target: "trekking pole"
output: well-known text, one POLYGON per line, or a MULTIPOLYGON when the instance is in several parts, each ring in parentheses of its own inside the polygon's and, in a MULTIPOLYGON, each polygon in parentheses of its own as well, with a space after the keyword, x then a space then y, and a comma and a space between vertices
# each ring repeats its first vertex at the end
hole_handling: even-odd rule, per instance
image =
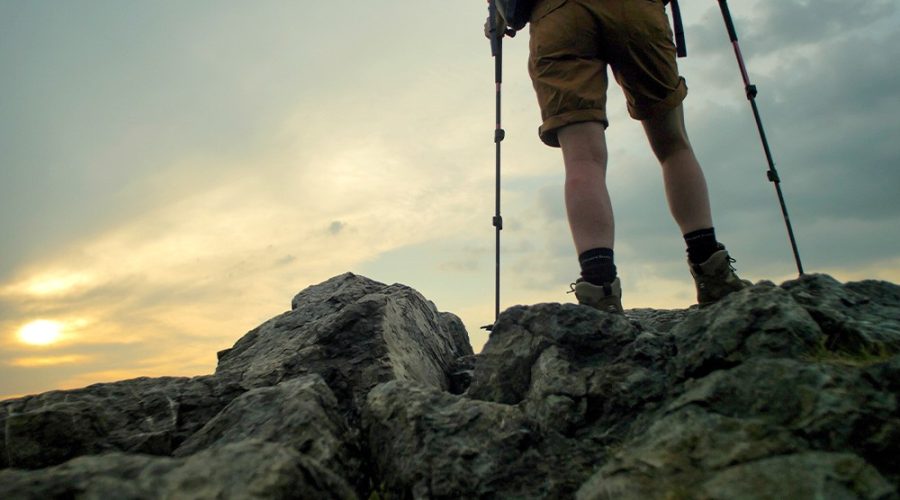
POLYGON ((669 0, 670 7, 672 11, 672 15, 674 28, 674 33, 677 57, 682 58, 687 56, 685 37, 680 8, 677 0, 669 0))
POLYGON ((780 185, 780 181, 766 137, 756 102, 757 90, 756 86, 750 83, 748 73, 742 55, 733 21, 726 0, 718 0, 740 69, 745 86, 746 95, 750 102, 768 163, 768 169, 767 174, 768 180, 774 184, 780 204, 798 271, 800 276, 804 274, 797 245, 784 198, 780 185))
MULTIPOLYGON (((496 178, 495 187, 495 214, 492 220, 495 232, 495 323, 499 315, 500 303, 500 232, 503 226, 500 197, 501 193, 501 143, 505 136, 505 132, 501 127, 501 94, 502 72, 502 39, 505 31, 497 29, 497 10, 494 0, 489 0, 488 5, 491 34, 490 38, 492 55, 495 63, 496 125, 494 133, 496 178)), ((484 329, 490 331, 493 325, 485 325, 484 329)))

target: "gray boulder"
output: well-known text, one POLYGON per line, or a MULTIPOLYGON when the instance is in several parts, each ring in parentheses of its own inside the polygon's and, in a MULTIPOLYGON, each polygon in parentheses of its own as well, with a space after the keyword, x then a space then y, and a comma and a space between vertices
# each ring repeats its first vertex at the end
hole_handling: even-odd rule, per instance
POLYGON ((823 275, 809 275, 786 283, 782 286, 810 315, 820 326, 826 336, 824 340, 830 352, 848 354, 851 358, 868 355, 877 356, 900 350, 900 287, 886 282, 870 280, 843 285, 831 277, 823 275))
POLYGON ((826 276, 806 276, 778 287, 763 282, 709 307, 670 312, 628 311, 625 317, 612 316, 571 305, 546 304, 508 309, 500 318, 477 362, 468 397, 517 407, 537 431, 535 444, 551 439, 567 445, 579 471, 592 466, 575 494, 580 498, 770 498, 764 491, 796 492, 798 498, 896 498, 900 426, 897 401, 900 358, 893 318, 900 318, 898 286, 881 282, 841 285, 826 276), (861 350, 829 340, 852 330, 866 342, 861 350), (876 301, 858 295, 860 288, 880 298, 876 301), (781 467, 798 474, 769 474, 781 467), (763 479, 771 482, 765 489, 753 486, 763 479), (823 307, 815 298, 823 289, 829 291, 822 296, 823 307), (793 483, 796 477, 804 478, 801 486, 793 483))
POLYGON ((678 355, 672 368, 679 377, 699 378, 714 371, 735 366, 753 358, 796 358, 810 355, 818 350, 823 339, 823 332, 807 310, 793 300, 786 291, 769 283, 762 283, 734 294, 703 310, 689 316, 672 330, 678 355))
POLYGON ((93 385, 82 389, 50 392, 34 396, 0 402, 0 445, 7 453, 0 453, 0 466, 33 469, 61 463, 77 456, 113 451, 159 455, 169 455, 186 439, 198 430, 244 390, 234 381, 208 376, 192 378, 141 378, 113 383, 93 385))
POLYGON ((386 498, 567 498, 591 471, 597 453, 590 445, 552 432, 541 432, 521 409, 515 406, 476 400, 405 382, 395 381, 378 386, 370 392, 363 421, 379 482, 377 493, 386 498))
POLYGON ((825 275, 811 275, 776 286, 764 281, 708 307, 668 311, 638 309, 616 316, 568 303, 510 307, 501 315, 481 353, 473 354, 461 322, 404 285, 387 285, 347 273, 306 289, 294 298, 291 310, 252 330, 221 355, 215 375, 191 378, 139 379, 0 402, 0 498, 489 498, 672 499, 817 498, 900 499, 900 286, 874 281, 842 284, 825 275))
POLYGON ((19 499, 77 498, 95 500, 120 499, 225 498, 277 499, 312 498, 356 499, 354 493, 339 476, 297 451, 281 445, 252 440, 247 440, 200 452, 189 457, 180 459, 114 452, 77 458, 58 466, 42 470, 27 471, 11 469, 0 471, 0 498, 19 499))
POLYGON ((360 453, 357 433, 351 429, 340 413, 336 398, 319 375, 308 375, 282 382, 276 386, 250 390, 230 402, 227 406, 195 433, 174 452, 175 457, 190 456, 198 452, 252 439, 283 444, 290 449, 297 450, 343 478, 360 478, 360 453))
POLYGON ((395 379, 413 381, 444 390, 448 389, 450 368, 458 357, 473 354, 464 328, 457 316, 438 312, 433 304, 409 287, 397 284, 389 286, 348 273, 306 289, 293 298, 291 310, 266 322, 248 333, 230 349, 220 352, 215 376, 239 380, 244 388, 267 387, 297 376, 313 373, 320 375, 342 403, 355 410, 360 407, 370 389, 380 383, 395 379))

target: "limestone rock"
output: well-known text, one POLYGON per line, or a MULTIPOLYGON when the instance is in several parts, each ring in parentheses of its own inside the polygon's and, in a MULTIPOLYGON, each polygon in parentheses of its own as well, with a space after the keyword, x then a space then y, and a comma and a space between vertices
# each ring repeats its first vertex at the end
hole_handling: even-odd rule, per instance
POLYGON ((774 454, 769 457, 724 468, 707 479, 699 479, 686 474, 662 478, 652 477, 653 471, 649 470, 639 477, 593 476, 576 495, 577 500, 604 499, 643 500, 649 498, 691 498, 711 500, 789 498, 794 499, 842 498, 863 499, 888 499, 897 497, 896 488, 884 479, 877 470, 855 455, 842 453, 805 452, 785 455, 774 454))
POLYGON ((64 464, 44 470, 26 471, 12 469, 0 471, 0 498, 33 499, 61 498, 106 499, 227 498, 275 499, 316 498, 350 499, 356 496, 342 479, 301 453, 281 445, 252 440, 247 440, 201 452, 186 458, 178 459, 117 452, 76 458, 64 464))
POLYGON ((896 498, 900 425, 897 402, 900 359, 892 315, 900 303, 895 284, 866 282, 864 289, 880 298, 869 312, 857 306, 870 303, 857 295, 854 307, 834 298, 852 296, 864 285, 840 285, 828 276, 807 276, 779 287, 763 282, 711 306, 663 314, 652 310, 628 311, 625 317, 616 317, 570 305, 548 304, 511 308, 502 315, 483 351, 479 355, 468 397, 516 406, 537 431, 535 443, 555 433, 557 444, 567 441, 571 456, 596 468, 576 494, 581 498, 767 498, 761 491, 793 491, 797 497, 896 498), (851 349, 828 340, 851 329, 866 340, 865 349, 851 349), (791 485, 791 475, 769 475, 778 465, 806 470, 804 486, 791 485), (839 329, 821 319, 826 315, 844 318, 839 329), (764 479, 772 482, 767 489, 754 489, 753 484, 764 479), (594 444, 593 460, 586 454, 584 443, 594 444), (822 288, 829 292, 821 297, 825 307, 815 298, 822 288), (880 317, 885 328, 865 318, 880 317))
POLYGON ((717 370, 734 366, 754 357, 783 357, 794 358, 812 354, 818 349, 823 337, 819 327, 807 310, 795 302, 787 292, 767 282, 738 292, 709 307, 689 316, 671 331, 679 354, 674 367, 679 376, 698 378, 717 370))
POLYGON ((885 282, 870 280, 842 285, 831 277, 823 275, 808 275, 786 283, 782 286, 795 300, 807 310, 826 336, 825 341, 830 351, 846 353, 852 356, 881 354, 900 350, 900 286, 885 282))
POLYGON ((381 478, 379 493, 389 498, 565 498, 571 496, 591 469, 595 453, 584 449, 579 443, 554 434, 540 432, 522 411, 513 406, 475 400, 400 381, 393 381, 379 386, 370 392, 363 421, 374 463, 381 478))
POLYGON ((0 498, 491 498, 670 499, 821 498, 900 499, 900 286, 875 280, 843 284, 825 275, 809 275, 777 286, 764 281, 708 307, 669 311, 638 309, 616 316, 568 303, 511 307, 502 313, 481 353, 473 354, 461 322, 406 286, 383 284, 347 273, 306 289, 294 298, 291 310, 252 330, 221 355, 215 375, 191 378, 139 379, 0 402, 0 498))
POLYGON ((452 315, 439 313, 432 304, 414 290, 403 285, 386 285, 348 273, 306 289, 293 298, 292 310, 270 320, 247 334, 230 349, 220 353, 216 376, 238 379, 244 388, 273 386, 283 380, 311 373, 320 374, 339 400, 357 409, 371 388, 380 383, 395 379, 414 381, 444 390, 449 387, 448 374, 450 367, 458 357, 473 354, 460 320, 452 315))
POLYGON ((358 437, 339 412, 337 400, 319 375, 308 375, 285 381, 276 386, 250 390, 232 401, 203 427, 195 433, 173 453, 177 457, 189 456, 201 451, 251 439, 284 444, 287 448, 298 450, 341 477, 356 478, 360 476, 358 437))
POLYGON ((603 428, 606 435, 618 433, 632 424, 634 414, 646 406, 655 407, 665 396, 668 386, 666 379, 666 364, 675 352, 673 337, 647 330, 623 316, 606 314, 592 309, 572 304, 540 304, 535 306, 511 308, 504 313, 493 330, 490 340, 478 358, 473 382, 467 394, 472 398, 508 404, 519 404, 540 428, 570 435, 589 427, 603 428))
POLYGON ((0 438, 0 445, 7 453, 0 453, 0 467, 39 468, 60 463, 77 456, 112 451, 165 455, 169 455, 179 444, 198 430, 243 390, 235 382, 207 376, 192 378, 141 378, 113 383, 95 385, 71 391, 55 391, 0 403, 0 429, 5 429, 0 438))

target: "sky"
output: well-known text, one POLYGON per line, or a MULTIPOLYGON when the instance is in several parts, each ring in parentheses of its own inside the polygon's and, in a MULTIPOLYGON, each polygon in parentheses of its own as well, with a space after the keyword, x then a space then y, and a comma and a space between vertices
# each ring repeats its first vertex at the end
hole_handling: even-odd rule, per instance
MULTIPOLYGON (((462 317, 476 352, 488 340, 483 326, 494 320, 494 64, 481 28, 487 12, 484 0, 393 0, 386 2, 283 0, 234 1, 0 0, 0 399, 143 376, 191 376, 213 373, 217 353, 265 320, 289 309, 292 296, 306 287, 348 271, 384 282, 411 285, 442 309, 462 317)), ((900 283, 900 5, 894 0, 746 0, 730 5, 796 235, 805 270, 829 274, 842 281, 876 278, 900 283)), ((783 220, 735 57, 716 1, 682 1, 689 56, 678 63, 690 90, 685 105, 688 132, 707 177, 718 236, 729 248, 742 278, 780 282, 797 276, 783 220)), ((562 201, 563 168, 559 150, 543 146, 536 134, 541 119, 526 69, 528 34, 504 41, 502 204, 503 217, 501 306, 574 300, 566 291, 579 273, 562 201)), ((695 300, 681 237, 667 210, 659 170, 638 123, 628 117, 620 88, 609 87, 609 184, 616 216, 616 256, 626 307, 684 308, 695 300)))

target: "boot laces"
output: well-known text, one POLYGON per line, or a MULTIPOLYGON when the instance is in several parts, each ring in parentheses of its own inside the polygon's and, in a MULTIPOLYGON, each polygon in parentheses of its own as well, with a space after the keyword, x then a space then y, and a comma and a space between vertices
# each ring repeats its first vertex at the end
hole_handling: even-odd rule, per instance
MULTIPOLYGON (((601 285, 595 285, 602 288, 605 298, 613 295, 612 289, 611 287, 611 283, 607 284, 601 285)), ((570 283, 570 290, 565 293, 570 294, 576 292, 575 288, 576 284, 584 280, 580 279, 575 282, 570 283)))
POLYGON ((729 255, 726 260, 727 268, 722 268, 718 275, 720 279, 730 279, 730 277, 737 277, 737 268, 733 265, 737 261, 729 255))
POLYGON ((736 272, 737 270, 735 266, 732 264, 736 263, 736 259, 733 258, 729 255, 727 259, 729 269, 733 272, 736 272))

